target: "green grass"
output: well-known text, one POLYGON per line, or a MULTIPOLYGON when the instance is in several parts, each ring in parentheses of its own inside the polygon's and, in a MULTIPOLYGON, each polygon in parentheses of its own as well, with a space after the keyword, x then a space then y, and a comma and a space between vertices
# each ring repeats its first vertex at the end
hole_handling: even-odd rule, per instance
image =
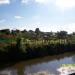
POLYGON ((0 43, 11 44, 9 43, 16 42, 16 40, 15 39, 11 39, 3 38, 1 40, 0 38, 0 43))

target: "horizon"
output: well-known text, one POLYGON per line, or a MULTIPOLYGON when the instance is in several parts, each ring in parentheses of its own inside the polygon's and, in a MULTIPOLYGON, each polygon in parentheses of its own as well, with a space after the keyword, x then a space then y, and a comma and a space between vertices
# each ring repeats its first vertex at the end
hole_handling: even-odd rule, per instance
POLYGON ((0 0, 0 29, 14 29, 25 30, 23 29, 30 30, 36 30, 34 29, 38 28, 42 31, 44 32, 48 32, 53 31, 51 32, 63 31, 67 31, 69 33, 75 32, 75 0, 0 0))
MULTIPOLYGON (((69 33, 69 32, 65 30, 62 30, 58 31, 60 30, 56 31, 44 31, 40 30, 40 29, 39 27, 40 32, 48 33, 53 32, 51 33, 55 33, 63 31, 67 32, 67 34, 71 34, 75 33, 75 32, 73 32, 69 33)), ((17 30, 21 31, 26 30, 28 32, 31 30, 34 32, 35 32, 36 28, 33 30, 31 29, 28 30, 24 28, 25 29, 19 30, 21 29, 12 29, 7 28, 3 29, 0 29, 0 30, 4 30, 9 29, 10 33, 12 30, 16 31, 17 30)))

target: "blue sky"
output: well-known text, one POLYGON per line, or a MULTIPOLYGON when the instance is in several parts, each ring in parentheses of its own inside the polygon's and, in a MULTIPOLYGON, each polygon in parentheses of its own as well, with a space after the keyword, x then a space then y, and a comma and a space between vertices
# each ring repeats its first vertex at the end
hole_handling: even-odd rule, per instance
POLYGON ((34 29, 38 27, 39 28, 40 28, 41 31, 54 31, 54 32, 56 31, 65 30, 69 32, 70 33, 75 31, 75 0, 0 0, 0 29, 10 28, 11 29, 21 29, 21 30, 25 29, 30 30, 28 29, 36 30, 34 29))

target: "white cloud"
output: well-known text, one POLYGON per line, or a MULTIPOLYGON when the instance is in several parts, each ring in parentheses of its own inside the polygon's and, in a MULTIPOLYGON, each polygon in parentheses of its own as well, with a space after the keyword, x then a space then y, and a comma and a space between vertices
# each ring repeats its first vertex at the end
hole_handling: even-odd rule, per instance
POLYGON ((75 7, 75 0, 23 0, 21 2, 26 4, 30 2, 34 2, 39 4, 48 5, 49 6, 49 5, 52 5, 52 4, 58 7, 58 8, 60 8, 61 10, 65 10, 68 9, 68 10, 75 7), (50 4, 48 5, 48 4, 50 4))
POLYGON ((66 8, 70 8, 75 7, 75 0, 36 0, 34 1, 42 4, 45 4, 48 3, 46 4, 51 3, 55 4, 61 8, 65 9, 66 8))
POLYGON ((49 3, 56 5, 57 6, 62 10, 70 9, 75 7, 75 0, 35 0, 35 2, 42 4, 51 4, 49 3))
POLYGON ((66 9, 70 9, 75 7, 75 0, 56 0, 56 5, 61 9, 65 10, 66 9))
POLYGON ((5 22, 6 20, 5 19, 1 19, 0 22, 1 23, 5 22))
POLYGON ((24 3, 26 4, 30 1, 28 0, 22 0, 21 3, 24 3))
POLYGON ((25 17, 19 16, 14 16, 15 19, 23 19, 25 17))
POLYGON ((0 4, 10 4, 10 0, 0 0, 0 4))
POLYGON ((42 4, 46 4, 51 0, 35 0, 35 2, 42 4))
POLYGON ((34 2, 40 4, 46 4, 53 1, 54 0, 21 0, 21 2, 26 4, 30 2, 34 2))

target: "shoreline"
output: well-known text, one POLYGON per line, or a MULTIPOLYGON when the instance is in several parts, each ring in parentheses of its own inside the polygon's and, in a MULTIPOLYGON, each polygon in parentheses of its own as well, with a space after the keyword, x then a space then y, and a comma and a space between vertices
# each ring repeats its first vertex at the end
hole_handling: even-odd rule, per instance
POLYGON ((75 53, 75 44, 64 44, 66 45, 62 44, 55 44, 57 45, 52 44, 51 45, 47 45, 40 47, 42 46, 35 48, 37 47, 31 48, 33 47, 28 47, 26 48, 26 52, 23 52, 22 49, 17 48, 15 44, 15 46, 10 46, 6 48, 8 51, 8 52, 1 51, 3 52, 0 51, 0 62, 1 60, 0 65, 4 64, 5 65, 1 66, 2 68, 1 69, 6 66, 11 66, 18 62, 30 60, 44 57, 49 56, 54 56, 61 55, 65 53, 73 53, 71 52, 75 53))

